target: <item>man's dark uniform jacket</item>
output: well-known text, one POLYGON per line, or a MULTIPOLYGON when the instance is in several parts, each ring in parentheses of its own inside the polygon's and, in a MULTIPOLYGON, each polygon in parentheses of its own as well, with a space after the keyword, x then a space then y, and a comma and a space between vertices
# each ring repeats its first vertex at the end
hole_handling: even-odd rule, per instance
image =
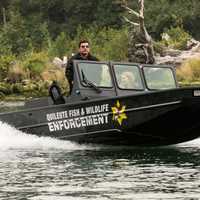
POLYGON ((69 82, 70 86, 70 94, 72 89, 73 73, 73 60, 87 60, 94 61, 98 61, 98 59, 90 54, 88 54, 87 58, 85 58, 81 57, 80 53, 77 53, 68 60, 65 72, 65 74, 69 82))

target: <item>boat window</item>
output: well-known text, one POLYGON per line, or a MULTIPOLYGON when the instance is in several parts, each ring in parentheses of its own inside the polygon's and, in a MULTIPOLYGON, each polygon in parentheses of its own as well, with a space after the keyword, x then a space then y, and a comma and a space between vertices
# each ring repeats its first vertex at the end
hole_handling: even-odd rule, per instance
MULTIPOLYGON (((78 66, 81 78, 82 83, 88 81, 98 87, 112 87, 112 83, 111 78, 109 67, 107 64, 101 63, 78 63, 78 66)), ((87 84, 83 85, 86 86, 86 85, 87 84)))
POLYGON ((176 88, 176 84, 174 76, 171 68, 163 67, 164 68, 154 67, 145 67, 143 68, 146 81, 148 89, 165 89, 176 88))
POLYGON ((116 74, 117 83, 120 89, 128 89, 143 90, 144 87, 143 86, 140 73, 138 66, 130 65, 119 64, 115 64, 114 66, 115 76, 116 74))

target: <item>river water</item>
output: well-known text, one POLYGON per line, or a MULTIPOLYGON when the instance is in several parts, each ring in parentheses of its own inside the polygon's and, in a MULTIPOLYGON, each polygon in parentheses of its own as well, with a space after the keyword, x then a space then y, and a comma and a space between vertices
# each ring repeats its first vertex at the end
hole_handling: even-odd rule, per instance
POLYGON ((93 199, 106 200, 121 200, 144 199, 176 199, 195 200, 200 199, 200 139, 177 145, 161 147, 141 148, 116 147, 83 145, 76 144, 69 141, 63 141, 50 138, 41 138, 23 133, 4 123, 0 122, 0 200, 84 200, 93 199))

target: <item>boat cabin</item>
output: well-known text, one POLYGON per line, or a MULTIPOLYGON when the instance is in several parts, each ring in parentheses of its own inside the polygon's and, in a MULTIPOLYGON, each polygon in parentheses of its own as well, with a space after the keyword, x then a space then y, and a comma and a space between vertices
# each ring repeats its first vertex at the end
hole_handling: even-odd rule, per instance
POLYGON ((166 65, 152 65, 132 63, 112 62, 86 61, 80 60, 74 60, 74 71, 73 86, 71 94, 66 97, 62 96, 60 88, 54 82, 50 88, 50 96, 47 100, 45 97, 42 101, 41 97, 38 103, 36 99, 25 103, 29 107, 37 107, 38 105, 42 106, 55 104, 56 105, 60 104, 76 102, 102 98, 109 97, 125 96, 140 93, 144 93, 151 92, 157 90, 164 90, 168 89, 177 88, 178 84, 176 79, 174 67, 166 65))
POLYGON ((72 92, 69 98, 76 100, 87 100, 92 98, 110 97, 133 94, 144 92, 167 89, 177 88, 178 86, 176 79, 175 72, 174 68, 172 66, 156 65, 151 65, 131 63, 111 62, 103 62, 89 61, 75 60, 74 63, 74 82, 72 92))

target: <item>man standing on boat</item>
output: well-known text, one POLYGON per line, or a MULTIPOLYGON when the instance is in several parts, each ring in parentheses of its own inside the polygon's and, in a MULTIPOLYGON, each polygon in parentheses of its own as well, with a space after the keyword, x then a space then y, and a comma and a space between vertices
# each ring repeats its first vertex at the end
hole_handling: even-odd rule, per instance
POLYGON ((90 49, 89 42, 86 40, 82 40, 79 42, 79 46, 78 53, 74 55, 68 60, 65 72, 65 74, 68 80, 70 87, 70 95, 72 90, 73 84, 73 60, 85 60, 98 61, 98 59, 90 54, 90 49))

